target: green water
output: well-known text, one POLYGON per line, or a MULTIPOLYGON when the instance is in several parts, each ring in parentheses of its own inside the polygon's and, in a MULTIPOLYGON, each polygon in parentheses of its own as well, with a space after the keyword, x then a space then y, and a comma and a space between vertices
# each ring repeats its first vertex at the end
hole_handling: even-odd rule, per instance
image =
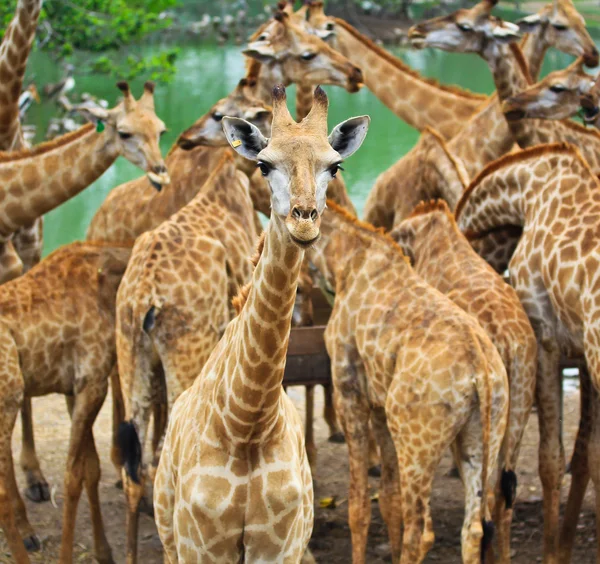
MULTIPOLYGON (((243 75, 244 63, 239 47, 202 45, 182 47, 176 77, 170 85, 157 85, 155 97, 157 114, 165 121, 169 130, 161 143, 164 155, 179 134, 207 111, 216 100, 227 95, 243 75)), ((372 93, 365 89, 354 95, 335 87, 326 87, 330 100, 329 127, 351 116, 367 113, 372 118, 370 131, 362 148, 346 162, 344 176, 351 196, 360 213, 369 191, 377 176, 409 150, 418 139, 418 132, 407 125, 386 108, 372 93)), ((111 189, 120 184, 141 175, 141 171, 120 157, 115 164, 96 182, 80 194, 46 216, 44 240, 44 255, 65 243, 84 238, 87 227, 95 212, 111 189)), ((425 76, 434 77, 445 83, 454 83, 478 92, 490 93, 493 89, 493 82, 486 64, 476 56, 450 54, 432 50, 416 51, 397 49, 395 53, 425 76)), ((113 104, 119 95, 113 81, 105 77, 86 74, 82 65, 76 77, 76 92, 88 92, 113 104)), ((60 68, 43 53, 33 53, 28 69, 28 75, 33 75, 38 85, 57 80, 60 76, 60 68)), ((56 106, 49 101, 32 107, 27 115, 26 122, 37 125, 39 141, 46 130, 50 118, 58 113, 56 106)), ((572 59, 560 53, 550 52, 544 66, 544 73, 566 66, 572 59)), ((131 84, 135 96, 139 95, 145 78, 141 78, 131 84)), ((295 96, 291 92, 288 99, 293 100, 295 96)))

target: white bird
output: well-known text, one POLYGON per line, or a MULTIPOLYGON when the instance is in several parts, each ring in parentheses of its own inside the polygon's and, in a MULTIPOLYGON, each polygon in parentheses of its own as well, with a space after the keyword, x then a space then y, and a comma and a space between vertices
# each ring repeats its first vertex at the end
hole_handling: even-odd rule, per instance
POLYGON ((38 103, 40 103, 40 97, 35 84, 31 83, 21 94, 18 101, 19 111, 19 118, 22 120, 34 100, 38 103))

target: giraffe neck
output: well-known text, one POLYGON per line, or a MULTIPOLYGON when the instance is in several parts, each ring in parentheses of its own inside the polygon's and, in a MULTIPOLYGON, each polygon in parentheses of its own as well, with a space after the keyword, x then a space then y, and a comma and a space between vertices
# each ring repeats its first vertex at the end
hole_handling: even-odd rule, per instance
POLYGON ((304 83, 299 83, 296 87, 296 121, 300 121, 308 115, 312 106, 313 96, 313 90, 312 86, 304 83))
POLYGON ((537 82, 546 53, 550 45, 546 42, 545 37, 546 24, 538 26, 533 32, 527 34, 521 42, 521 49, 529 67, 529 72, 533 82, 537 82))
POLYGON ((426 198, 441 198, 449 204, 450 208, 454 208, 468 184, 468 176, 463 164, 453 156, 441 136, 429 128, 430 142, 430 147, 426 152, 423 161, 423 168, 421 180, 423 189, 428 191, 433 189, 432 193, 426 194, 426 198))
POLYGON ((231 356, 232 370, 228 371, 228 378, 218 402, 228 404, 235 398, 235 417, 225 418, 224 426, 229 439, 234 444, 260 443, 266 437, 282 431, 279 415, 282 385, 298 279, 304 252, 293 243, 282 218, 273 213, 266 229, 263 249, 253 274, 247 300, 239 316, 231 325, 234 335, 228 352, 231 356))
POLYGON ((345 21, 335 18, 338 50, 354 64, 363 70, 366 85, 379 99, 399 117, 418 130, 422 130, 427 126, 435 127, 446 139, 453 137, 463 127, 465 122, 488 97, 453 87, 443 87, 434 81, 424 78, 401 61, 384 50, 362 35, 345 21))
POLYGON ((205 182, 203 187, 193 201, 194 205, 203 206, 201 202, 208 198, 219 201, 230 216, 236 216, 240 224, 244 226, 246 233, 254 233, 253 214, 253 206, 250 198, 248 182, 244 177, 239 178, 237 165, 229 150, 227 151, 218 165, 205 182))
POLYGON ((565 147, 560 145, 549 145, 538 147, 507 156, 499 162, 494 163, 483 170, 466 191, 458 205, 455 213, 459 228, 464 232, 481 235, 505 226, 523 227, 528 207, 535 199, 544 185, 561 173, 560 157, 565 154, 563 148, 554 151, 554 147, 565 147))
POLYGON ((0 235, 6 237, 24 225, 28 225, 36 219, 73 197, 100 177, 117 158, 118 152, 114 145, 107 143, 108 137, 106 133, 96 133, 94 125, 88 124, 73 133, 65 135, 58 139, 40 146, 34 150, 16 154, 10 154, 4 159, 0 158, 0 178, 2 205, 0 211, 0 235))
POLYGON ((479 240, 488 233, 507 226, 525 227, 527 221, 544 222, 544 216, 540 217, 540 206, 547 209, 549 200, 553 200, 557 207, 566 211, 567 216, 559 212, 559 217, 569 217, 577 204, 598 191, 598 179, 580 152, 573 145, 561 144, 540 145, 503 158, 504 163, 496 163, 484 170, 481 174, 466 191, 456 210, 456 219, 459 229, 479 240))
POLYGON ((269 106, 272 102, 272 90, 275 85, 280 84, 287 85, 288 81, 284 80, 283 74, 282 74, 277 65, 271 65, 261 64, 257 72, 256 86, 254 88, 253 95, 263 103, 269 106))
POLYGON ((24 144, 19 118, 19 98, 22 91, 24 75, 27 61, 34 39, 41 7, 42 0, 18 0, 15 16, 6 30, 0 49, 0 150, 4 151, 21 149, 24 144))

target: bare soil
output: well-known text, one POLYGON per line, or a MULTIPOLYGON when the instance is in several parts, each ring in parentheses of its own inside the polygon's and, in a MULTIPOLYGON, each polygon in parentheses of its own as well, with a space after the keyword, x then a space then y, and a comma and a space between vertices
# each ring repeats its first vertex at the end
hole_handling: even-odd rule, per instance
MULTIPOLYGON (((55 395, 34 399, 33 403, 37 450, 46 476, 53 490, 53 503, 36 504, 26 500, 29 518, 42 542, 42 551, 31 554, 32 562, 54 563, 58 561, 61 531, 63 490, 63 474, 70 424, 63 397, 55 395)), ((319 459, 315 479, 315 524, 311 547, 317 562, 331 564, 349 563, 351 559, 350 533, 347 523, 347 503, 348 467, 346 445, 329 443, 327 427, 319 415, 315 423, 319 459), (319 499, 336 496, 336 509, 319 508, 319 499)), ((526 432, 518 469, 519 489, 512 532, 513 562, 517 564, 530 564, 541 561, 542 516, 541 503, 541 487, 537 472, 537 449, 538 441, 537 418, 533 413, 526 432)), ((425 562, 460 563, 460 533, 463 515, 463 491, 459 480, 446 476, 451 464, 450 457, 446 455, 437 473, 432 501, 436 542, 425 562)), ((111 404, 109 396, 95 424, 94 435, 101 460, 103 473, 100 488, 104 521, 115 562, 125 562, 125 530, 124 495, 115 485, 118 477, 110 461, 111 421, 111 404)), ((592 489, 588 488, 578 528, 577 542, 573 561, 582 564, 595 562, 596 533, 592 489)), ((377 504, 374 500, 367 556, 368 564, 386 563, 391 561, 386 531, 377 504)), ((75 562, 92 562, 92 536, 87 499, 84 492, 80 501, 75 538, 75 562)), ((163 563, 161 546, 152 518, 142 513, 140 520, 140 562, 147 564, 163 563)), ((565 451, 571 453, 579 416, 579 395, 577 391, 569 391, 565 393, 564 418, 565 451)), ((12 562, 5 540, 0 532, 0 563, 12 562)), ((304 393, 301 388, 292 388, 289 393, 298 407, 303 411, 304 393)), ((20 427, 18 423, 13 438, 13 453, 17 462, 20 451, 20 427)), ((566 497, 571 478, 567 474, 563 486, 563 503, 566 497)), ((26 487, 22 473, 16 468, 20 490, 26 487)), ((318 389, 316 413, 321 414, 322 396, 318 389)), ((376 494, 378 479, 370 478, 371 493, 376 494)))

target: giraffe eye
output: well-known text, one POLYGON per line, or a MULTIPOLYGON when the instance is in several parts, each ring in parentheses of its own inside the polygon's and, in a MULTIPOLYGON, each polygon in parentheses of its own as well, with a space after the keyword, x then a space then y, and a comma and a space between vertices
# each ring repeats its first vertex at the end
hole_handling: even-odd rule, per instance
POLYGON ((463 23, 458 23, 456 24, 459 30, 466 32, 470 32, 474 30, 473 29, 470 25, 463 23))
POLYGON ((566 91, 568 89, 564 86, 559 84, 554 85, 550 86, 549 90, 555 93, 561 93, 566 91))
POLYGON ((215 111, 212 115, 212 117, 215 121, 220 122, 223 118, 224 117, 223 114, 217 111, 215 111))
POLYGON ((119 131, 118 134, 121 139, 126 140, 131 138, 132 136, 132 134, 130 133, 119 131))
POLYGON ((257 167, 260 169, 262 176, 266 177, 272 169, 272 166, 268 163, 261 161, 257 162, 257 167))
POLYGON ((559 31, 563 31, 567 30, 567 26, 563 24, 552 24, 555 30, 559 31))
POLYGON ((303 54, 302 55, 302 59, 305 61, 309 61, 313 59, 317 56, 317 53, 312 52, 308 52, 303 54))

